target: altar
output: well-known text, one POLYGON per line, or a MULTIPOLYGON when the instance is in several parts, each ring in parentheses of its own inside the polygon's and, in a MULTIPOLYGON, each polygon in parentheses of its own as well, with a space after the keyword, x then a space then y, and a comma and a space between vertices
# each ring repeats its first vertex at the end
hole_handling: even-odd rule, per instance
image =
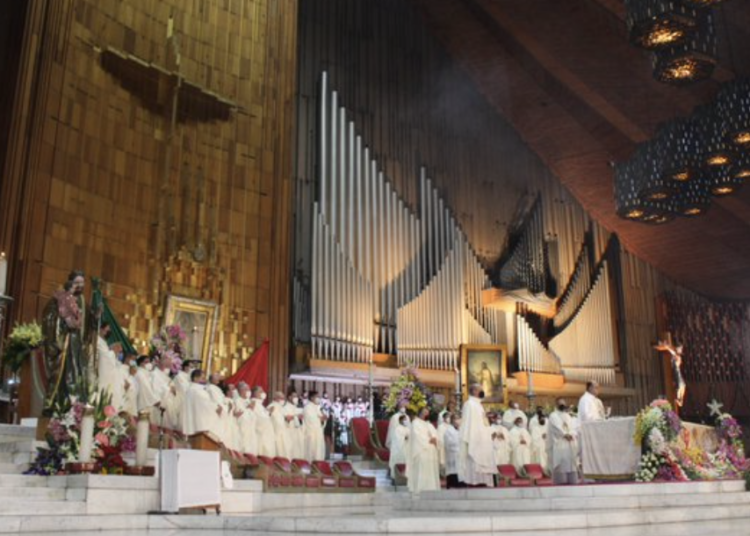
MULTIPOLYGON (((641 446, 634 443, 635 417, 611 418, 604 421, 591 421, 582 424, 580 431, 581 454, 584 477, 589 479, 604 480, 622 480, 632 478, 636 473, 641 455, 641 446)), ((683 422, 683 429, 678 440, 696 445, 709 452, 715 451, 718 446, 718 440, 713 427, 693 423, 683 422)))

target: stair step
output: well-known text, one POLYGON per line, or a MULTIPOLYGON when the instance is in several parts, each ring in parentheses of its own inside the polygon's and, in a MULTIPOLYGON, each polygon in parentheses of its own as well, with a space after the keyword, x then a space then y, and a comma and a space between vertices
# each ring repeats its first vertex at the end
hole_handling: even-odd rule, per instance
POLYGON ((36 436, 36 427, 25 426, 4 424, 0 424, 0 442, 12 441, 22 439, 34 439, 36 436))
POLYGON ((66 490, 63 488, 52 488, 40 486, 38 487, 18 487, 10 488, 0 487, 0 501, 4 501, 8 498, 15 498, 33 501, 38 500, 47 500, 51 501, 58 500, 66 500, 66 490))
POLYGON ((70 516, 85 514, 87 510, 85 502, 81 501, 47 500, 29 501, 26 497, 21 499, 6 499, 0 502, 0 519, 5 515, 38 515, 41 513, 44 515, 72 515, 70 516))
POLYGON ((44 487, 48 486, 50 482, 48 477, 33 475, 7 474, 4 475, 0 474, 0 489, 6 488, 29 487, 44 487))
POLYGON ((12 453, 21 452, 36 452, 36 448, 38 443, 35 439, 14 439, 10 441, 6 441, 0 442, 0 452, 8 452, 12 453))
POLYGON ((7 474, 20 474, 27 470, 29 465, 28 463, 17 464, 15 463, 4 463, 0 462, 0 475, 7 474))

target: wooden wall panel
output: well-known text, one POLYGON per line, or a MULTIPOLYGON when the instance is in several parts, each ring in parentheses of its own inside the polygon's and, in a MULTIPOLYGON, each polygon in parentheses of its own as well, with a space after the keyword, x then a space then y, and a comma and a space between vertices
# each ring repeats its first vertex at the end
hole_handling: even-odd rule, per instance
POLYGON ((104 278, 112 306, 130 333, 141 345, 161 325, 166 297, 171 293, 213 300, 221 304, 214 367, 231 372, 264 338, 271 338, 271 385, 283 385, 288 363, 291 188, 292 138, 296 80, 296 0, 207 0, 200 2, 140 0, 80 0, 68 2, 30 0, 21 57, 23 76, 19 78, 2 190, 0 248, 7 250, 12 262, 10 290, 16 298, 13 320, 33 319, 73 268, 104 278), (129 86, 103 68, 99 51, 110 46, 170 70, 177 65, 167 38, 167 21, 172 13, 179 48, 181 76, 198 86, 238 105, 228 120, 201 120, 198 109, 188 109, 170 136, 170 114, 159 112, 157 94, 142 96, 147 84, 138 78, 129 86), (197 244, 204 244, 205 260, 194 255, 197 244))

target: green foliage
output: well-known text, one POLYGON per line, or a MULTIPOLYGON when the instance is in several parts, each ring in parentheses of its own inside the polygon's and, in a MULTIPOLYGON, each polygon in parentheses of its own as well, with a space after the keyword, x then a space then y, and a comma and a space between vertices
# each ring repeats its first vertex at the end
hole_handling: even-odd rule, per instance
POLYGON ((9 368, 10 372, 17 373, 20 369, 33 350, 39 347, 43 343, 43 338, 41 328, 35 321, 29 323, 16 325, 9 335, 5 345, 5 350, 3 354, 3 365, 9 368))

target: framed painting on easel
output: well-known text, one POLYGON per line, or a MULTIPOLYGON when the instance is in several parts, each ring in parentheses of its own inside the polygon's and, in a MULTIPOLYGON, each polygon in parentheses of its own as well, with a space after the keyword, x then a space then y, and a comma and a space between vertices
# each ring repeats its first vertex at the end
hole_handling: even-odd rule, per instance
POLYGON ((471 384, 479 384, 485 394, 484 405, 500 405, 507 402, 507 384, 506 380, 507 360, 507 347, 503 345, 477 345, 469 344, 460 346, 462 396, 465 401, 468 397, 468 389, 471 384))

